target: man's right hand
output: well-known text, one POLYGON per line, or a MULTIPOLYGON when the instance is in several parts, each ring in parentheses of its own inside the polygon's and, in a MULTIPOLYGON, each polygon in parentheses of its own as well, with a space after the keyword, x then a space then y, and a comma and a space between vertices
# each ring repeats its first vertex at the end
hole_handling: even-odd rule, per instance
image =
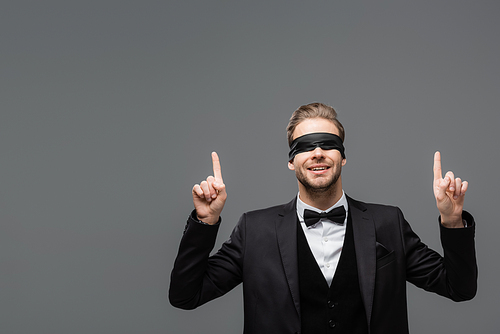
POLYGON ((212 225, 218 222, 219 218, 227 197, 225 186, 222 179, 220 162, 216 152, 212 152, 212 159, 214 176, 210 176, 199 184, 194 185, 192 190, 193 200, 198 219, 208 224, 212 225))

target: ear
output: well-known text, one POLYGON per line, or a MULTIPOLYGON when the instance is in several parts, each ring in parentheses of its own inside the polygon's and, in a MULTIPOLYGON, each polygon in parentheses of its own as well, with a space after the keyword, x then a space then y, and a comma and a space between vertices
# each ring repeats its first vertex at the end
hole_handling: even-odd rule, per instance
POLYGON ((345 157, 343 160, 342 158, 342 166, 345 166, 346 162, 346 161, 345 157))
POLYGON ((288 161, 288 168, 293 171, 294 169, 295 171, 294 163, 293 165, 293 160, 289 160, 291 161, 288 161))

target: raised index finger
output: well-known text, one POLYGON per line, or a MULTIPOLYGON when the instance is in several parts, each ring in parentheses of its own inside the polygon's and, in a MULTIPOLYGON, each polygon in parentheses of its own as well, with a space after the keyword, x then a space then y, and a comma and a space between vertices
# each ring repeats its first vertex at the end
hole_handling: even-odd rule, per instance
POLYGON ((434 180, 437 180, 442 179, 441 159, 441 156, 439 151, 436 151, 434 157, 434 165, 433 169, 434 173, 434 180))
POLYGON ((221 171, 221 167, 220 163, 219 158, 216 152, 214 151, 212 154, 213 170, 215 179, 218 183, 223 183, 221 171))

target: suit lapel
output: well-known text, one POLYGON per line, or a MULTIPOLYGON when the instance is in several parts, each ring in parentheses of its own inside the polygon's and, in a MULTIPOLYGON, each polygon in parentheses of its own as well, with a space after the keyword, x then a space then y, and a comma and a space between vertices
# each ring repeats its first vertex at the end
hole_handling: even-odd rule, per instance
POLYGON ((283 207, 283 211, 279 213, 276 222, 276 232, 278 243, 280 253, 284 270, 289 287, 298 315, 300 316, 299 283, 297 257, 297 229, 296 225, 297 221, 296 206, 296 198, 283 207))
POLYGON ((360 202, 356 201, 349 197, 347 197, 350 212, 352 219, 355 248, 361 294, 366 311, 368 324, 370 324, 373 302, 375 284, 376 264, 376 243, 375 228, 373 220, 368 212, 366 207, 360 202))

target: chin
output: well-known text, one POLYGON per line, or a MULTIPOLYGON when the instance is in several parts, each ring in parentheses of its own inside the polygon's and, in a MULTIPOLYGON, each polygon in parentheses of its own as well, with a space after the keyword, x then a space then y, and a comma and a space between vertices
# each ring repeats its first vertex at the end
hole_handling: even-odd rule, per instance
POLYGON ((312 181, 310 180, 299 179, 299 181, 304 187, 308 192, 315 193, 323 193, 330 192, 336 188, 336 185, 339 178, 335 177, 328 180, 325 180, 321 182, 314 182, 315 180, 312 181))

